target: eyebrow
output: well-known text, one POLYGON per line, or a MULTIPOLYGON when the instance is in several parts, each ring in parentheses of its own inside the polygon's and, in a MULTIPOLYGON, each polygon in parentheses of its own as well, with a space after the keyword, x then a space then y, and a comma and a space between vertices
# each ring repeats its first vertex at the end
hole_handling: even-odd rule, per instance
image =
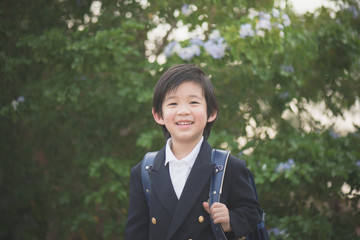
MULTIPOLYGON (((176 98, 175 95, 170 95, 172 96, 167 96, 164 100, 164 101, 171 100, 176 98)), ((193 98, 202 99, 202 97, 197 95, 189 95, 188 98, 193 98)))

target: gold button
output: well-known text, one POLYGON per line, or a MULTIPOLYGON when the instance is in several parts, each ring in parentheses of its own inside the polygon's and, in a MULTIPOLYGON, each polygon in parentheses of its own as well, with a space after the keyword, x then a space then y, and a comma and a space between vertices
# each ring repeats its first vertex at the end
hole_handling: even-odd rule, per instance
POLYGON ((153 222, 151 223, 155 225, 157 222, 156 218, 153 217, 151 221, 153 222))
POLYGON ((201 217, 200 215, 198 219, 199 223, 203 223, 204 219, 205 218, 201 215, 201 217))

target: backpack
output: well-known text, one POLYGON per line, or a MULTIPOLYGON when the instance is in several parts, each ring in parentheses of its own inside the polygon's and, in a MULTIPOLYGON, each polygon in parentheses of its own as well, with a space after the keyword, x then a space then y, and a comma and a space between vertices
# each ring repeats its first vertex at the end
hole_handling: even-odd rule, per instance
MULTIPOLYGON (((219 202, 222 190, 222 186, 226 168, 227 163, 230 153, 231 152, 217 149, 213 149, 211 158, 212 162, 216 164, 215 169, 210 181, 209 202, 210 206, 215 202, 219 202)), ((148 152, 144 157, 142 163, 141 173, 144 193, 146 200, 149 206, 151 190, 151 181, 148 172, 151 171, 155 157, 158 152, 148 152)), ((256 229, 251 233, 240 239, 245 240, 270 240, 269 236, 265 226, 265 214, 266 213, 262 212, 262 219, 258 224, 256 229)), ((217 240, 227 240, 224 232, 220 224, 214 224, 211 218, 212 229, 217 240)), ((249 180, 254 191, 256 199, 258 202, 258 197, 253 177, 249 169, 249 180)))

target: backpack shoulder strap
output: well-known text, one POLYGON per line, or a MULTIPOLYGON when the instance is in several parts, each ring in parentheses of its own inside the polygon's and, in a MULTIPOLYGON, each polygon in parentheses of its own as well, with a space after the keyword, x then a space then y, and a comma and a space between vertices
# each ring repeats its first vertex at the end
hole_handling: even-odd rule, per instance
POLYGON ((148 172, 151 171, 154 162, 155 156, 156 156, 158 152, 148 152, 144 157, 142 161, 141 172, 142 181, 144 194, 147 202, 149 206, 150 199, 151 189, 151 181, 148 172))
MULTIPOLYGON (((212 163, 215 163, 215 170, 213 174, 212 175, 210 182, 209 204, 210 206, 215 202, 219 202, 220 200, 220 196, 222 192, 223 179, 224 179, 226 167, 230 152, 228 151, 221 150, 217 149, 213 149, 211 159, 212 163)), ((220 224, 214 224, 212 218, 211 219, 211 223, 213 231, 217 240, 225 240, 227 239, 223 230, 220 224)))
MULTIPOLYGON (((219 201, 222 190, 222 186, 225 173, 226 167, 230 152, 222 150, 217 149, 213 149, 212 156, 211 158, 213 163, 215 163, 215 171, 212 176, 210 182, 210 191, 209 196, 210 194, 209 200, 210 206, 215 202, 219 201)), ((270 240, 269 236, 265 226, 265 214, 266 213, 262 212, 262 220, 258 223, 257 228, 254 233, 246 237, 246 239, 253 240, 253 239, 264 240, 270 240)), ((220 224, 214 224, 211 218, 211 222, 214 234, 217 240, 227 240, 226 236, 220 224)), ((248 171, 249 175, 249 181, 253 190, 255 194, 256 200, 258 200, 258 196, 254 179, 249 169, 248 171)))
POLYGON ((209 200, 210 205, 211 205, 215 202, 219 202, 222 191, 223 180, 224 178, 228 159, 230 152, 225 150, 213 149, 212 154, 212 158, 211 156, 212 163, 215 163, 215 171, 211 178, 210 186, 211 192, 209 200))

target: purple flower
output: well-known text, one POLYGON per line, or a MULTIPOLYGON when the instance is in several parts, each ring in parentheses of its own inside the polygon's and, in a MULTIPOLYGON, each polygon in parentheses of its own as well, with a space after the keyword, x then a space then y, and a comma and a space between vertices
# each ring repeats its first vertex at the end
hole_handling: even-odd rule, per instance
POLYGON ((271 19, 271 15, 268 13, 263 12, 259 12, 259 15, 260 19, 265 19, 270 21, 271 19))
POLYGON ((213 41, 218 41, 221 37, 219 30, 213 30, 209 36, 209 39, 213 41))
POLYGON ((23 96, 19 96, 21 97, 18 97, 17 102, 25 102, 25 98, 23 96))
POLYGON ((294 69, 292 65, 282 65, 281 68, 282 70, 289 73, 293 73, 294 71, 294 69))
POLYGON ((194 39, 193 37, 190 41, 190 43, 195 44, 193 45, 203 46, 204 44, 204 43, 200 38, 196 37, 194 39))
POLYGON ((335 139, 339 138, 339 136, 336 132, 332 131, 330 131, 329 134, 333 139, 335 139))
POLYGON ((14 110, 16 111, 19 104, 19 103, 24 102, 25 102, 25 98, 23 96, 19 96, 17 99, 12 101, 11 104, 14 110))
POLYGON ((201 52, 200 46, 203 46, 208 54, 210 54, 214 59, 218 59, 222 58, 225 54, 226 44, 224 40, 225 39, 220 36, 220 32, 218 30, 214 30, 209 36, 209 40, 205 43, 200 39, 196 37, 190 40, 190 45, 186 47, 182 47, 178 42, 174 41, 170 42, 164 49, 164 54, 166 55, 167 59, 175 53, 182 59, 187 61, 191 60, 195 56, 200 56, 201 52))
POLYGON ((288 92, 283 92, 279 94, 279 98, 284 100, 290 97, 290 93, 288 92))
POLYGON ((218 59, 222 58, 225 54, 226 45, 224 42, 223 44, 224 40, 225 39, 221 38, 217 41, 209 40, 206 42, 205 41, 204 47, 207 53, 211 55, 214 59, 218 59))
POLYGON ((86 0, 77 0, 76 3, 78 6, 85 6, 86 4, 86 0))
POLYGON ((185 4, 181 7, 181 11, 183 15, 188 16, 193 12, 192 9, 189 8, 189 4, 185 4))
POLYGON ((249 23, 245 23, 240 26, 240 30, 239 32, 240 38, 244 38, 248 36, 253 37, 255 33, 253 29, 252 30, 252 25, 249 23))
POLYGON ((192 49, 187 48, 183 48, 177 52, 178 55, 181 59, 189 61, 190 60, 194 57, 194 53, 190 50, 192 49))
POLYGON ((349 6, 348 10, 352 13, 353 17, 353 18, 357 18, 359 16, 359 12, 355 6, 349 6))
POLYGON ((258 29, 262 29, 269 30, 270 31, 272 27, 271 25, 271 21, 269 19, 265 18, 260 18, 259 22, 257 22, 256 27, 257 31, 258 29))
POLYGON ((74 81, 76 82, 85 80, 88 78, 84 75, 83 75, 79 77, 78 76, 74 77, 74 81))
POLYGON ((282 17, 283 21, 283 25, 286 27, 290 26, 291 22, 289 16, 287 14, 283 14, 282 17))
POLYGON ((275 168, 275 172, 277 173, 285 171, 290 169, 294 167, 295 167, 295 163, 293 159, 291 158, 286 162, 282 162, 275 168))
POLYGON ((259 14, 259 20, 256 25, 256 29, 258 30, 261 29, 268 30, 270 31, 272 27, 271 24, 271 15, 267 13, 261 12, 259 14))
POLYGON ((352 135, 357 138, 360 138, 360 133, 353 133, 352 135))
POLYGON ((280 11, 277 9, 273 8, 272 10, 272 14, 274 18, 278 18, 280 15, 280 11))
POLYGON ((199 46, 195 45, 190 45, 190 46, 183 48, 179 49, 177 52, 178 56, 184 60, 188 60, 187 61, 191 60, 194 56, 195 55, 199 56, 201 52, 199 46))
POLYGON ((180 47, 178 42, 176 41, 171 41, 164 49, 164 53, 167 58, 168 58, 173 55, 174 51, 174 49, 175 51, 177 47, 180 47))
POLYGON ((360 161, 359 159, 356 163, 356 166, 360 168, 360 161))
POLYGON ((268 230, 269 235, 271 235, 271 234, 275 236, 275 237, 277 236, 286 234, 286 231, 284 230, 280 230, 279 228, 275 227, 276 228, 272 228, 268 230))
POLYGON ((278 23, 274 23, 273 25, 274 27, 280 29, 278 30, 283 30, 284 28, 284 26, 282 24, 278 23))
POLYGON ((280 235, 280 231, 279 228, 275 227, 277 228, 272 228, 268 230, 269 235, 270 234, 274 234, 272 235, 276 236, 280 235))

